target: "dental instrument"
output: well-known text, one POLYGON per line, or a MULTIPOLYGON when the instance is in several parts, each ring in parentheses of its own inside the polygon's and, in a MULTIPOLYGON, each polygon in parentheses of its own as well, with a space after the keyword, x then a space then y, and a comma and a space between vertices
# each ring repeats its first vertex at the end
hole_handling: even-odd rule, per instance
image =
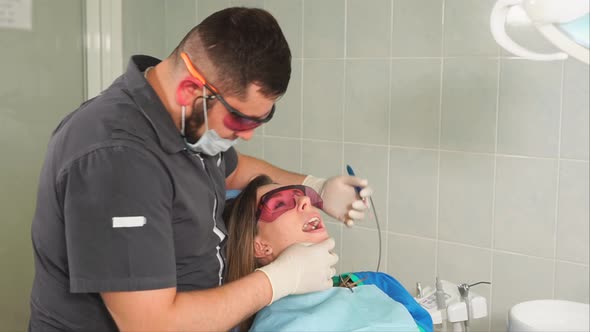
POLYGON ((351 293, 355 293, 354 292, 352 288, 354 287, 350 285, 351 278, 350 275, 347 275, 345 280, 344 278, 343 280, 342 275, 339 275, 340 280, 341 284, 342 285, 343 285, 350 290, 351 293))
MULTIPOLYGON (((382 253, 381 244, 382 243, 381 236, 381 232, 380 225, 376 211, 375 205, 374 205, 373 201, 372 196, 369 196, 369 199, 371 207, 372 208, 376 223, 378 235, 378 260, 377 265, 376 272, 379 272, 380 265, 382 253)), ((354 171, 351 166, 347 164, 346 167, 348 175, 352 176, 356 176, 354 171)), ((355 187, 355 189, 360 198, 364 200, 360 195, 361 188, 359 187, 355 187)))
POLYGON ((466 312, 467 316, 463 323, 463 329, 465 332, 469 332, 470 328, 470 320, 474 318, 473 308, 470 302, 469 289, 474 286, 481 284, 491 284, 491 282, 484 281, 480 281, 469 285, 469 284, 464 283, 457 285, 459 293, 460 293, 461 301, 465 303, 466 307, 466 312))
POLYGON ((447 314, 447 310, 446 295, 443 289, 443 286, 441 281, 438 276, 437 276, 435 280, 435 290, 436 308, 440 311, 442 319, 442 327, 443 331, 447 329, 446 322, 448 318, 447 314))
POLYGON ((470 290, 471 287, 482 284, 492 284, 487 281, 482 281, 470 284, 466 283, 457 284, 437 277, 436 278, 434 287, 428 286, 424 287, 421 296, 416 296, 415 299, 421 306, 427 310, 431 317, 436 331, 443 332, 469 332, 471 321, 488 316, 488 306, 486 298, 470 290))

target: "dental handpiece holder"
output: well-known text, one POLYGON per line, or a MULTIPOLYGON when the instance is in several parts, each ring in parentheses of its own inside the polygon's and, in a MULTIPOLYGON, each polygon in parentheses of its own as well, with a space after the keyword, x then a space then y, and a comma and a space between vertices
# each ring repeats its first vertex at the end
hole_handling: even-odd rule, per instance
POLYGON ((466 283, 457 284, 444 280, 437 280, 433 289, 429 286, 422 288, 421 284, 417 282, 417 295, 415 299, 420 305, 428 311, 432 318, 435 327, 435 331, 442 331, 464 332, 469 331, 470 320, 482 318, 488 316, 487 303, 486 298, 472 291, 471 287, 481 284, 491 284, 488 282, 478 282, 470 285, 466 283))

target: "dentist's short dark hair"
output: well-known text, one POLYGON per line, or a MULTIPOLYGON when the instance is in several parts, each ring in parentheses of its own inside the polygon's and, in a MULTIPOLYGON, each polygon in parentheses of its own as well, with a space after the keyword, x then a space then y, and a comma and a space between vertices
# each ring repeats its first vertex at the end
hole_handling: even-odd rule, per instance
POLYGON ((277 21, 269 12, 258 8, 231 7, 219 11, 209 16, 191 30, 183 39, 172 54, 181 64, 180 51, 188 52, 198 70, 202 70, 206 79, 215 80, 210 82, 218 88, 222 94, 229 94, 243 97, 248 86, 253 83, 261 86, 260 93, 267 97, 278 97, 285 93, 290 79, 291 69, 291 54, 289 46, 277 21), (205 72, 206 63, 210 63, 214 69, 215 73, 205 72))

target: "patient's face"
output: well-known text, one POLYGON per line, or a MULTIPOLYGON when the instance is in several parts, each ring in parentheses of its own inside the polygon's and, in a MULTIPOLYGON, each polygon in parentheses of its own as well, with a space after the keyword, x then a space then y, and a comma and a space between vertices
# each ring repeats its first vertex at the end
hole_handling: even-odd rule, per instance
MULTIPOLYGON (((277 257, 284 249, 293 244, 305 242, 312 243, 317 243, 330 238, 321 216, 320 210, 312 205, 312 201, 301 192, 296 192, 296 196, 289 196, 283 191, 283 199, 290 199, 295 202, 295 206, 291 209, 286 211, 271 222, 259 220, 257 224, 258 230, 257 240, 267 245, 271 248, 272 255, 271 260, 277 257)), ((259 205, 262 196, 272 190, 282 187, 281 185, 275 184, 268 184, 257 189, 257 205, 259 205)))

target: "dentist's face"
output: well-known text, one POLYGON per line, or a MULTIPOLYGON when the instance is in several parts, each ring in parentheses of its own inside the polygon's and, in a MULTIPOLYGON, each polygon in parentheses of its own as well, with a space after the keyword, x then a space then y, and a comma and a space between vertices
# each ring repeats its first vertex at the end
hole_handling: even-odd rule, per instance
MULTIPOLYGON (((195 143, 205 132, 204 112, 207 111, 208 123, 209 129, 215 130, 219 136, 226 139, 233 140, 240 138, 247 141, 253 137, 254 131, 257 127, 245 130, 238 130, 232 126, 227 126, 239 122, 239 118, 232 114, 224 104, 214 98, 207 98, 206 109, 203 104, 203 97, 199 96, 193 101, 192 112, 186 115, 185 124, 185 135, 189 143, 195 143)), ((267 117, 277 98, 270 98, 263 95, 259 92, 260 86, 251 83, 246 90, 246 94, 244 98, 239 98, 235 96, 224 96, 225 103, 235 109, 239 109, 241 113, 247 116, 257 118, 263 118, 267 117)), ((205 91, 208 97, 212 97, 209 91, 205 91)))
POLYGON ((195 144, 202 135, 203 130, 201 130, 202 126, 204 129, 204 114, 203 101, 202 97, 194 99, 192 110, 193 110, 185 119, 185 136, 188 142, 195 144))

